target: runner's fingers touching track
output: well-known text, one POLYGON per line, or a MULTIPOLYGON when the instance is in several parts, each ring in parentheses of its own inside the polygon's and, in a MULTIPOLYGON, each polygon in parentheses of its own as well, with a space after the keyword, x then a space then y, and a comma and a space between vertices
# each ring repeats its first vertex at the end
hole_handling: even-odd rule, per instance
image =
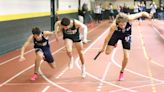
POLYGON ((20 57, 19 62, 20 60, 20 62, 25 60, 25 57, 20 57))

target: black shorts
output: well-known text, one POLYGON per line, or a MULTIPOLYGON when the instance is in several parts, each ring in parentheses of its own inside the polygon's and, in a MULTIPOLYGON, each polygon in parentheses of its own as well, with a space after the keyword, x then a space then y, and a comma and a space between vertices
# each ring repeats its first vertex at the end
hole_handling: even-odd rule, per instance
POLYGON ((131 35, 130 34, 126 34, 118 31, 115 31, 112 35, 108 43, 108 45, 115 46, 115 44, 119 41, 117 40, 121 40, 122 41, 122 45, 124 49, 126 49, 130 50, 131 44, 131 35))
POLYGON ((43 56, 44 61, 47 61, 49 63, 53 63, 54 61, 54 60, 49 47, 43 47, 41 48, 35 48, 35 51, 36 53, 40 51, 43 52, 44 58, 43 56))
POLYGON ((69 39, 73 41, 74 42, 81 42, 81 41, 80 37, 65 37, 62 39, 66 40, 64 39, 69 39))

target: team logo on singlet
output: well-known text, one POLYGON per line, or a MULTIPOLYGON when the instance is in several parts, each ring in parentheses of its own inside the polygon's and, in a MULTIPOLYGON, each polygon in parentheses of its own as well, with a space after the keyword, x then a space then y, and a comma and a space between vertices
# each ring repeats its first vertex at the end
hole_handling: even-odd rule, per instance
POLYGON ((47 42, 40 43, 36 42, 34 43, 37 44, 39 46, 46 46, 47 44, 47 42))
POLYGON ((127 35, 126 37, 125 35, 125 41, 130 43, 131 41, 131 35, 127 35))
POLYGON ((69 29, 64 32, 67 34, 74 34, 78 31, 77 30, 73 30, 69 29))
POLYGON ((128 27, 126 30, 126 31, 130 31, 131 27, 128 27))

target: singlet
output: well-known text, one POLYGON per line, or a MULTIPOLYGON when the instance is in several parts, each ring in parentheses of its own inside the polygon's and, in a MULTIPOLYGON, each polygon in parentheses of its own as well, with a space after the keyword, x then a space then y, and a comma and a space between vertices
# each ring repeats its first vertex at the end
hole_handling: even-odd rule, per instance
POLYGON ((117 31, 125 36, 131 35, 131 29, 132 25, 128 22, 127 23, 124 31, 122 31, 122 29, 118 27, 118 24, 116 30, 114 31, 117 31))
MULTIPOLYGON (((45 47, 49 47, 49 43, 48 39, 46 39, 42 34, 42 40, 39 40, 39 41, 34 38, 33 39, 34 44, 34 48, 40 48, 45 47)), ((42 33, 43 35, 43 32, 42 33)))
POLYGON ((74 19, 73 21, 73 26, 65 30, 64 28, 62 29, 63 35, 63 39, 67 38, 74 39, 81 39, 79 37, 80 35, 79 28, 76 28, 74 19))

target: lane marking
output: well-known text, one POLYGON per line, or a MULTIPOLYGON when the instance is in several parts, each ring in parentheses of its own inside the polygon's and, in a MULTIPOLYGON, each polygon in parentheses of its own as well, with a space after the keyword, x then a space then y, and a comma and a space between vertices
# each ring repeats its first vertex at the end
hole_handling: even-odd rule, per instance
MULTIPOLYGON (((151 62, 156 65, 162 67, 164 67, 164 65, 158 63, 151 59, 150 58, 150 62, 151 62)), ((159 29, 157 29, 152 25, 151 25, 154 30, 160 35, 163 40, 164 40, 164 36, 160 34, 161 33, 157 30, 159 29)))
MULTIPOLYGON (((105 80, 106 77, 109 69, 111 65, 110 61, 109 60, 106 68, 105 71, 101 80, 105 80)), ((97 91, 101 91, 101 89, 103 85, 103 84, 104 83, 100 82, 96 90, 97 91)))
POLYGON ((18 73, 10 78, 4 82, 0 84, 0 88, 1 87, 9 82, 20 75, 33 67, 34 67, 34 64, 30 66, 18 73))
MULTIPOLYGON (((55 86, 65 91, 66 92, 73 92, 71 91, 70 90, 63 87, 52 81, 48 78, 47 79, 46 74, 45 76, 39 67, 39 72, 41 75, 46 81, 54 86, 55 86)), ((56 51, 56 53, 55 52, 51 54, 53 54, 53 55, 59 52, 61 50, 65 48, 65 46, 62 47, 56 51)), ((41 64, 43 61, 42 59, 41 64)))
POLYGON ((164 41, 164 35, 160 33, 158 29, 156 28, 155 27, 152 23, 152 26, 155 31, 159 36, 160 34, 160 36, 164 41))
MULTIPOLYGON (((9 83, 5 85, 12 85, 14 86, 27 85, 25 86, 30 85, 50 85, 52 84, 45 82, 47 83, 9 83)), ((70 82, 70 80, 66 80, 64 81, 59 81, 55 83, 60 84, 79 84, 79 82, 73 81, 75 82, 67 83, 65 82, 70 82)), ((151 81, 150 80, 146 80, 144 81, 125 81, 123 82, 130 83, 151 83, 151 81)), ((82 82, 87 85, 88 84, 97 84, 101 82, 98 81, 85 81, 87 82, 82 82)), ((155 85, 163 85, 164 83, 155 83, 155 85)), ((127 87, 130 88, 141 87, 140 86, 136 86, 132 87, 127 87)), ((112 80, 114 81, 111 81, 111 83, 115 83, 117 81, 112 80)), ((151 86, 151 84, 144 84, 147 86, 151 86)), ((141 86, 142 87, 143 86, 145 85, 141 85, 141 86)), ((123 89, 119 89, 117 90, 121 90, 123 89)), ((104 84, 99 84, 102 85, 104 84)))
POLYGON ((42 92, 46 92, 50 87, 51 86, 46 86, 42 91, 42 92))
MULTIPOLYGON (((4 82, 0 84, 0 88, 1 87, 9 82, 23 73, 30 69, 34 67, 34 64, 32 64, 32 65, 25 69, 21 71, 7 80, 4 82)), ((55 54, 64 48, 66 48, 64 46, 62 47, 53 53, 51 54, 54 55, 55 54)))
POLYGON ((152 90, 153 92, 157 92, 157 90, 154 84, 154 80, 152 80, 153 76, 153 75, 152 71, 150 67, 150 63, 148 61, 150 61, 150 58, 147 53, 146 50, 145 44, 143 39, 144 39, 142 34, 141 31, 137 25, 137 28, 139 32, 139 37, 142 44, 142 49, 144 53, 144 57, 145 57, 147 61, 146 61, 146 65, 148 70, 148 74, 150 77, 151 82, 152 86, 152 90))
POLYGON ((67 67, 55 78, 58 79, 68 70, 68 67, 67 67))
MULTIPOLYGON (((20 58, 20 55, 19 55, 17 56, 16 56, 12 58, 7 60, 0 63, 0 66, 5 64, 9 62, 18 58, 20 58)), ((35 49, 32 49, 28 51, 23 54, 25 55, 33 51, 35 49)))
POLYGON ((43 85, 47 84, 46 85, 51 83, 9 83, 5 85, 11 85, 15 86, 26 85, 26 86, 29 85, 43 85))
MULTIPOLYGON (((161 80, 154 78, 149 77, 139 73, 133 71, 127 68, 125 70, 131 73, 139 76, 142 77, 149 79, 151 79, 158 82, 164 83, 164 81, 162 80, 161 80)), ((116 62, 114 59, 114 55, 112 55, 112 61, 116 66, 121 68, 121 66, 117 63, 116 62)))
POLYGON ((39 71, 41 75, 46 81, 54 86, 55 86, 65 91, 66 92, 72 92, 72 91, 61 86, 47 78, 43 73, 39 67, 39 71))
MULTIPOLYGON (((134 89, 141 88, 149 86, 151 86, 151 84, 148 84, 144 85, 131 87, 127 87, 130 89, 134 89)), ((111 91, 109 92, 116 92, 123 91, 123 89, 120 89, 111 91)), ((164 84, 164 83, 155 83, 156 86, 159 86, 164 84)))

